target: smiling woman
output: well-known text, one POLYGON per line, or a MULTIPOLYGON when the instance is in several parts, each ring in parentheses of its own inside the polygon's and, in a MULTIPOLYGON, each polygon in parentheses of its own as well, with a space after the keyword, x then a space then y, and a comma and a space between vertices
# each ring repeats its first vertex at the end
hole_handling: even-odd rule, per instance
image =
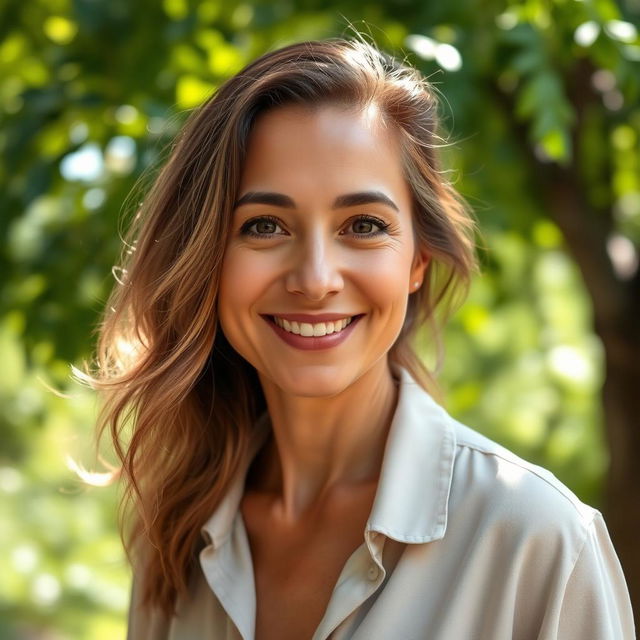
POLYGON ((123 532, 134 575, 129 625, 130 639, 378 639, 490 640, 633 638, 633 623, 624 578, 600 514, 580 501, 548 472, 524 461, 450 417, 433 399, 434 379, 412 347, 413 337, 425 325, 433 345, 455 300, 461 298, 475 268, 473 224, 465 207, 439 170, 437 113, 432 89, 418 72, 360 41, 303 42, 264 55, 228 81, 190 119, 138 215, 124 279, 112 294, 101 329, 95 385, 106 399, 98 432, 109 429, 121 462, 125 490, 123 532))
MULTIPOLYGON (((280 106, 258 117, 250 136, 239 187, 239 197, 221 271, 218 312, 222 330, 237 352, 256 368, 265 395, 276 389, 292 397, 318 397, 315 408, 306 400, 307 411, 327 414, 326 397, 341 394, 346 405, 356 405, 364 389, 383 386, 388 367, 385 357, 401 331, 413 282, 422 283, 430 255, 415 246, 411 191, 405 179, 397 133, 378 120, 373 120, 361 109, 329 104, 311 108, 299 105, 280 106), (334 325, 327 335, 326 320, 342 320, 338 331, 334 325)), ((333 424, 352 421, 342 408, 340 421, 335 415, 333 424)), ((328 425, 321 430, 329 435, 328 425)))

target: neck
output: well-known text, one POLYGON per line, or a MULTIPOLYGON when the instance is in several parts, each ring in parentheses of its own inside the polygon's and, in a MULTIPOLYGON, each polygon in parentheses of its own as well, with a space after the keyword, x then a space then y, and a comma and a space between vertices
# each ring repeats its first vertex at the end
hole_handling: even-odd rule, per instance
POLYGON ((261 379, 273 430, 273 437, 260 455, 252 483, 255 489, 277 494, 284 517, 294 521, 337 489, 361 486, 377 482, 388 431, 397 402, 397 389, 386 359, 382 360, 341 393, 329 397, 300 397, 287 394, 267 380, 261 379))

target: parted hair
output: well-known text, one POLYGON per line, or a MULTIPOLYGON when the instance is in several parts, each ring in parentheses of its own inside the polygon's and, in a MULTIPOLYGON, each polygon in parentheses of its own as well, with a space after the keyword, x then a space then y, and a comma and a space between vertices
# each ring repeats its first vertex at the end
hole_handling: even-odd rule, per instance
POLYGON ((201 528, 222 499, 251 443, 257 417, 267 408, 255 369, 231 348, 219 325, 217 307, 221 268, 248 141, 256 118, 263 112, 293 103, 313 109, 329 104, 358 109, 374 106, 387 125, 395 128, 401 144, 403 168, 412 196, 415 244, 431 257, 421 288, 411 294, 403 327, 387 357, 405 368, 425 390, 435 393, 435 370, 430 370, 416 352, 415 335, 424 326, 430 344, 441 345, 441 329, 453 309, 464 297, 476 266, 475 227, 471 214, 440 168, 439 149, 443 146, 435 90, 417 70, 358 38, 301 42, 264 54, 224 83, 217 91, 192 113, 171 146, 170 153, 136 213, 123 249, 120 278, 113 289, 99 327, 95 366, 87 377, 102 399, 96 434, 99 440, 108 432, 121 465, 118 474, 123 487, 120 517, 122 538, 145 606, 157 607, 171 616, 179 598, 187 594, 201 542, 201 528))

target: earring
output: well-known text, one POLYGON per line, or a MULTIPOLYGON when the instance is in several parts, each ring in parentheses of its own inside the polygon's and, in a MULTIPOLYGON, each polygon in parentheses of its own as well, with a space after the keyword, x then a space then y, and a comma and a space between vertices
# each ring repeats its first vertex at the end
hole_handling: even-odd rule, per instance
POLYGON ((417 280, 415 283, 414 281, 414 286, 415 288, 419 287, 420 284, 417 280))

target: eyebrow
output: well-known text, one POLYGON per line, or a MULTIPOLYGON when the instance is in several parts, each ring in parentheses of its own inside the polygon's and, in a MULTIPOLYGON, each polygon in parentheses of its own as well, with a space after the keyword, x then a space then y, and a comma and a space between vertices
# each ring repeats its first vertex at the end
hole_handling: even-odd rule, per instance
MULTIPOLYGON (((399 212, 398 206, 387 196, 383 193, 378 191, 364 191, 341 195, 336 198, 332 206, 333 209, 343 208, 360 205, 378 203, 383 204, 399 212)), ((262 204, 286 208, 295 208, 295 203, 293 199, 286 195, 274 192, 246 192, 235 204, 235 208, 248 204, 262 204)))

